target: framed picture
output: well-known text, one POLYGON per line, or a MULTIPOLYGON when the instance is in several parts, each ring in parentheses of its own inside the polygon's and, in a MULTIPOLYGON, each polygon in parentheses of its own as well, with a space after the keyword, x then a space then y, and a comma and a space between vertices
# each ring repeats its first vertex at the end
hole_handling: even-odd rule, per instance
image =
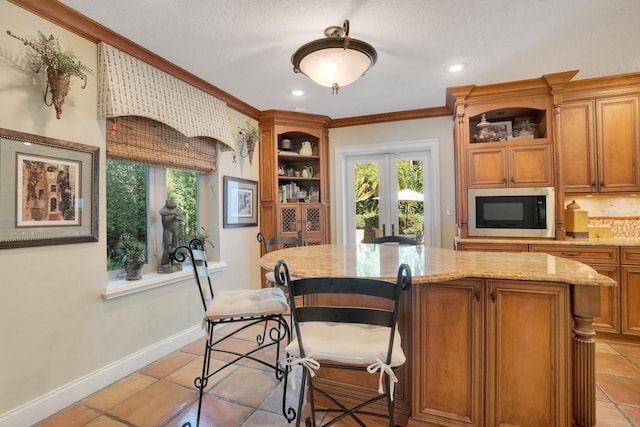
POLYGON ((512 125, 511 121, 503 121, 501 122, 492 122, 491 125, 493 130, 496 134, 495 141, 506 141, 512 139, 513 136, 512 125))
POLYGON ((0 249, 51 245, 98 241, 98 187, 99 148, 0 128, 0 224, 0 249))
POLYGON ((258 183, 255 181, 227 176, 223 177, 223 228, 246 227, 258 226, 257 214, 258 206, 257 187, 258 183))

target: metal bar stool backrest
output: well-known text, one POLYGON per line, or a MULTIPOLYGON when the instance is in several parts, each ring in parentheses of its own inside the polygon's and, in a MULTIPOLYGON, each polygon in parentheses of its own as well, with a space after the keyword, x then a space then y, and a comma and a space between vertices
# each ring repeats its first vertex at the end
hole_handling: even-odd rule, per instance
MULTIPOLYGON (((406 358, 400 344, 400 336, 397 330, 397 320, 401 292, 411 287, 411 270, 406 264, 400 265, 395 283, 375 279, 352 277, 320 277, 291 279, 286 261, 281 260, 276 264, 275 275, 278 285, 289 286, 289 304, 293 315, 294 339, 287 347, 287 353, 292 355, 291 364, 302 364, 305 368, 300 398, 302 403, 305 384, 308 382, 311 392, 309 400, 312 412, 316 412, 312 396, 314 390, 328 397, 328 392, 316 387, 312 371, 316 369, 346 369, 369 372, 379 370, 385 373, 386 394, 377 395, 352 410, 339 403, 340 417, 349 416, 357 420, 357 414, 370 414, 361 409, 379 399, 387 398, 389 423, 393 423, 393 383, 396 376, 391 372, 404 363, 406 358)), ((301 402, 297 414, 301 417, 302 407, 301 402)), ((381 374, 380 391, 383 380, 381 374)))
POLYGON ((418 240, 405 236, 400 236, 394 235, 396 236, 382 236, 374 239, 373 243, 377 244, 390 243, 397 243, 403 245, 418 245, 418 240))
POLYGON ((278 236, 268 239, 264 235, 261 231, 257 235, 257 240, 263 244, 264 253, 268 253, 272 250, 293 247, 303 246, 304 242, 303 243, 302 231, 298 231, 297 237, 285 236, 278 236))
POLYGON ((178 248, 173 254, 173 257, 176 261, 181 263, 185 261, 188 255, 193 264, 194 274, 194 278, 199 291, 204 311, 206 312, 209 304, 212 300, 214 296, 214 292, 209 273, 204 244, 200 239, 192 239, 189 244, 178 248))

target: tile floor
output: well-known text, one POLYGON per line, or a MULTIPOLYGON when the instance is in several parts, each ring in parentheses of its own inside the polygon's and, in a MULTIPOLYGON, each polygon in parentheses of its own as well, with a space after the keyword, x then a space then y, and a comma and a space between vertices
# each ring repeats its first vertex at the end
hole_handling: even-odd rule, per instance
MULTIPOLYGON (((155 362, 39 423, 36 427, 179 427, 189 420, 194 427, 198 395, 192 380, 200 374, 204 341, 201 339, 155 362)), ((212 427, 253 427, 288 426, 281 412, 282 383, 276 380, 272 374, 259 364, 245 361, 218 374, 208 389, 204 399, 201 426, 212 427)), ((629 426, 640 427, 640 344, 625 344, 610 342, 598 342, 596 347, 597 393, 597 427, 629 426)), ((248 334, 232 341, 232 346, 245 347, 253 336, 248 334)), ((292 394, 291 404, 297 401, 292 394)))

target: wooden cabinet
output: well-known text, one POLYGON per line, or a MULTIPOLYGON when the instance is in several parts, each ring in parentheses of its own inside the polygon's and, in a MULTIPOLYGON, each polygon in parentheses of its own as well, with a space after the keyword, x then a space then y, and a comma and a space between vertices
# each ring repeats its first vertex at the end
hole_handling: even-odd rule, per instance
POLYGON ((599 98, 564 103, 560 108, 561 130, 559 149, 562 161, 561 168, 564 180, 565 193, 620 192, 636 191, 640 189, 640 176, 638 168, 640 157, 640 96, 634 95, 599 98))
POLYGON ((569 353, 569 337, 566 331, 570 320, 568 286, 545 283, 527 282, 524 287, 522 282, 493 280, 487 280, 487 365, 486 426, 566 426, 571 424, 568 409, 569 395, 567 366, 563 362, 569 353))
POLYGON ((302 231, 303 241, 305 245, 315 245, 324 243, 324 210, 322 204, 314 203, 287 203, 277 205, 277 227, 277 235, 296 237, 299 231, 302 231))
POLYGON ((552 149, 550 142, 526 143, 520 141, 515 143, 505 143, 497 147, 469 148, 467 152, 468 160, 468 188, 514 187, 553 186, 552 149))
POLYGON ((302 231, 305 245, 328 243, 330 232, 328 221, 330 204, 328 177, 328 126, 330 121, 329 117, 302 113, 271 110, 260 113, 259 124, 263 139, 259 146, 260 154, 260 230, 268 238, 280 235, 291 235, 296 236, 298 231, 302 231))
POLYGON ((488 243, 480 241, 476 243, 472 242, 456 242, 456 250, 472 251, 493 252, 528 252, 528 244, 524 243, 488 243))
MULTIPOLYGON (((554 187, 557 182, 555 164, 557 157, 555 142, 558 121, 554 115, 554 91, 573 77, 575 72, 546 75, 536 79, 481 86, 472 85, 448 88, 447 94, 454 108, 454 151, 456 170, 456 220, 460 238, 468 238, 468 188, 520 187, 554 187), (535 123, 533 134, 523 136, 514 132, 526 122, 535 123), (487 121, 490 125, 489 138, 484 133, 487 121)), ((563 222, 556 207, 556 235, 563 233, 563 222)), ((556 206, 562 198, 560 193, 556 198, 556 206)))
POLYGON ((412 354, 420 354, 419 360, 412 360, 413 377, 417 379, 419 386, 413 394, 411 421, 409 425, 483 426, 483 407, 484 357, 482 341, 484 337, 483 305, 480 300, 484 282, 480 279, 466 279, 455 281, 413 287, 413 307, 414 325, 412 354))
MULTIPOLYGON (((611 278, 617 282, 620 283, 619 251, 619 247, 601 246, 575 245, 563 246, 565 245, 530 245, 529 251, 534 252, 543 252, 552 255, 566 258, 570 258, 588 265, 593 268, 599 273, 611 278)), ((600 315, 596 317, 593 325, 594 329, 601 332, 614 333, 620 333, 620 286, 613 287, 600 287, 600 315)))
POLYGON ((563 362, 569 353, 569 337, 567 333, 570 319, 568 287, 560 284, 498 280, 466 279, 415 287, 413 310, 417 327, 413 334, 413 355, 420 355, 412 364, 414 377, 420 379, 419 393, 414 393, 410 426, 427 425, 465 426, 526 425, 565 426, 570 424, 568 368, 563 362))
POLYGON ((622 335, 640 336, 640 248, 636 247, 622 248, 621 287, 621 323, 622 335))

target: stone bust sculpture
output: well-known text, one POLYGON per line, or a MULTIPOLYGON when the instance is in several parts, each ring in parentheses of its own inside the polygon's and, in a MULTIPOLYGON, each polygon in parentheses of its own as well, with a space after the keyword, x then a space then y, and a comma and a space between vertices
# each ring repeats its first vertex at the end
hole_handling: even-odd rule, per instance
POLYGON ((170 254, 178 245, 178 233, 182 222, 184 218, 183 214, 177 207, 176 201, 172 199, 167 199, 165 204, 159 211, 161 218, 163 229, 162 241, 163 243, 163 253, 160 264, 158 268, 158 273, 171 273, 182 269, 181 264, 173 262, 170 254))

